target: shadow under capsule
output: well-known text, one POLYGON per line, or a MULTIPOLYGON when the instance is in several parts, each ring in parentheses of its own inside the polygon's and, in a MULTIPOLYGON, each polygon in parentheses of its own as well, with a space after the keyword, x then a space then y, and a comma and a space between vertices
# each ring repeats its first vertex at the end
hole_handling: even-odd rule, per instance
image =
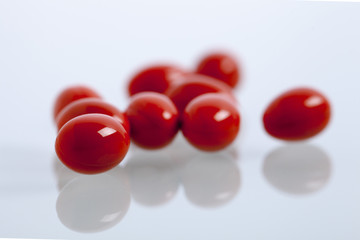
POLYGON ((280 147, 269 153, 266 157, 263 164, 263 173, 268 182, 274 187, 282 192, 295 195, 302 195, 314 193, 322 189, 328 182, 331 176, 331 161, 328 155, 321 148, 307 144, 288 144, 290 145, 280 147))
MULTIPOLYGON (((69 176, 65 176, 67 183, 62 187, 57 199, 56 205, 56 209, 59 220, 69 229, 77 232, 88 233, 98 232, 106 230, 118 224, 125 216, 129 208, 131 199, 128 181, 125 171, 120 167, 117 167, 105 173, 93 175, 74 174, 69 177, 72 179, 68 179, 69 176)), ((61 173, 70 173, 67 171, 60 171, 58 178, 62 178, 61 173)), ((59 182, 64 183, 64 181, 59 182)))

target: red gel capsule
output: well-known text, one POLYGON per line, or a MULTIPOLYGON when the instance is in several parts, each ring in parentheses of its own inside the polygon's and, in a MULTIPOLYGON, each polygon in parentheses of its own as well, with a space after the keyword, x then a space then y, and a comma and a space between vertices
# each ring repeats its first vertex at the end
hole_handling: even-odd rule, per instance
POLYGON ((130 138, 128 133, 119 121, 112 117, 102 114, 86 114, 74 118, 67 122, 60 130, 56 139, 55 148, 57 154, 60 160, 68 167, 76 172, 88 174, 94 174, 104 172, 118 165, 124 158, 129 148, 130 142, 130 138))
POLYGON ((204 94, 204 95, 197 97, 188 104, 184 112, 182 122, 182 132, 185 138, 195 147, 201 150, 208 151, 215 151, 223 149, 232 143, 238 134, 240 127, 240 115, 234 104, 227 98, 220 94, 204 94))
POLYGON ((230 56, 229 54, 223 53, 213 53, 204 57, 199 63, 196 71, 197 73, 206 75, 222 81, 227 84, 233 88, 237 85, 239 81, 240 75, 238 64, 234 57, 230 56))
POLYGON ((331 113, 330 104, 326 97, 317 91, 309 88, 295 88, 284 93, 274 99, 266 109, 263 118, 263 123, 266 131, 272 136, 279 139, 292 141, 297 140, 303 140, 314 136, 321 132, 327 125, 329 121, 331 113))
POLYGON ((121 111, 114 106, 99 99, 95 98, 84 98, 86 99, 81 99, 71 103, 65 107, 63 109, 58 115, 56 119, 58 130, 67 122, 73 118, 84 114, 95 113, 99 113, 111 116, 120 121, 120 123, 124 126, 125 130, 129 132, 130 128, 127 118, 121 111))
POLYGON ((169 144, 173 139, 178 131, 179 121, 178 112, 175 106, 169 98, 163 94, 152 92, 143 92, 135 95, 130 99, 130 103, 126 111, 126 114, 129 120, 131 132, 131 137, 134 142, 141 147, 151 149, 155 149, 163 147, 169 144))
POLYGON ((232 89, 224 83, 221 82, 209 77, 203 75, 195 74, 188 74, 185 79, 185 81, 180 82, 169 89, 166 93, 174 103, 181 115, 187 104, 194 98, 206 93, 223 93, 235 102, 236 101, 232 93, 232 89))
POLYGON ((54 120, 56 120, 57 116, 62 109, 70 103, 77 100, 85 98, 97 98, 101 99, 101 97, 97 92, 90 88, 85 86, 79 85, 75 85, 77 86, 71 86, 64 89, 57 97, 55 101, 53 113, 54 120))
POLYGON ((168 65, 155 65, 157 66, 152 66, 145 69, 136 74, 130 81, 128 87, 129 95, 131 96, 137 93, 141 92, 150 91, 154 92, 163 93, 175 82, 182 78, 183 72, 180 68, 168 65))

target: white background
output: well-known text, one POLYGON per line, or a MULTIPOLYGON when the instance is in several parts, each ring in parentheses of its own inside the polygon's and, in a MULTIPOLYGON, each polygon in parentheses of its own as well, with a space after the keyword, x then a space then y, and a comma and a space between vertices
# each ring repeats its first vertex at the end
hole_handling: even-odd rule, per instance
POLYGON ((221 239, 302 239, 353 240, 360 239, 359 141, 360 97, 360 3, 350 3, 283 1, 162 1, 127 0, 123 1, 32 1, 0 0, 0 127, 0 237, 83 239, 221 239), (108 101, 124 110, 127 104, 126 85, 130 76, 144 65, 158 62, 175 63, 191 71, 202 55, 214 49, 224 49, 237 56, 244 71, 243 84, 235 91, 241 105, 242 123, 240 136, 230 148, 217 154, 200 153, 188 146, 180 136, 172 145, 162 151, 146 152, 133 147, 122 165, 116 181, 109 184, 109 191, 122 200, 110 202, 101 198, 110 193, 89 184, 93 181, 107 184, 107 177, 87 178, 68 171, 58 164, 53 147, 56 133, 52 117, 52 108, 55 97, 66 86, 82 83, 93 87, 108 101), (261 114, 270 100, 283 91, 296 86, 310 86, 320 90, 330 99, 334 113, 329 127, 320 135, 301 145, 293 146, 271 138, 265 133, 261 124, 261 114), (94 231, 102 224, 109 228, 96 233, 79 233, 78 224, 83 224, 86 231, 94 231), (106 207, 123 210, 123 217, 117 218, 105 211, 106 207), (104 218, 92 219, 87 215, 95 211, 104 212, 104 218), (79 195, 78 186, 89 189, 90 195, 79 195), (301 159, 296 161, 280 156, 286 152, 301 159), (301 170, 288 173, 289 167, 301 170), (131 191, 132 201, 127 202, 131 191), (117 190, 117 180, 122 188, 117 190), (83 206, 83 212, 76 211, 83 206))

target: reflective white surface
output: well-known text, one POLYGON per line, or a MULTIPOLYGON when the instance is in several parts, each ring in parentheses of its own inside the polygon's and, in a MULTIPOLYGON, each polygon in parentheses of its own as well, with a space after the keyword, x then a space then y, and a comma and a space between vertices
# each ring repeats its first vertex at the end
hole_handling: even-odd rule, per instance
POLYGON ((0 1, 0 100, 1 104, 0 167, 0 237, 75 239, 202 239, 351 240, 360 239, 360 189, 356 186, 360 181, 359 123, 360 55, 360 4, 288 1, 185 1, 172 2, 160 0, 150 1, 0 1), (123 109, 127 106, 126 79, 144 64, 168 61, 192 70, 199 56, 213 48, 225 48, 235 53, 241 60, 244 71, 244 83, 236 91, 242 116, 241 134, 233 145, 224 151, 212 154, 200 152, 194 149, 180 136, 166 149, 150 152, 132 146, 128 156, 120 166, 105 174, 90 176, 77 174, 63 167, 56 158, 54 148, 56 129, 51 116, 54 98, 62 88, 71 84, 84 83, 95 88, 111 103, 123 109), (299 85, 316 87, 331 100, 334 113, 329 127, 320 135, 304 143, 288 144, 268 137, 261 124, 261 114, 269 102, 282 91, 299 85))

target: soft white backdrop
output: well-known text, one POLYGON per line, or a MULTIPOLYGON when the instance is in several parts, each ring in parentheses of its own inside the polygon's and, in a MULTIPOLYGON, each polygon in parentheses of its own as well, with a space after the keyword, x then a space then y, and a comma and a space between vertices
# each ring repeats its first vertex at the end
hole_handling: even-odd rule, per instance
MULTIPOLYGON (((94 238, 110 239, 115 238, 137 239, 146 237, 153 239, 183 239, 187 238, 226 239, 360 239, 360 233, 358 229, 360 217, 359 163, 360 76, 360 3, 283 1, 189 1, 141 1, 79 1, 10 1, 0 0, 0 102, 1 106, 0 163, 0 237, 33 237, 85 239, 94 238), (169 202, 157 208, 145 207, 138 198, 147 189, 138 189, 140 195, 134 194, 128 211, 120 223, 108 230, 92 234, 85 234, 70 230, 58 219, 59 209, 55 154, 53 148, 56 133, 52 118, 52 105, 57 93, 63 88, 72 84, 83 83, 95 88, 110 102, 125 110, 127 103, 126 84, 130 76, 143 65, 156 62, 171 62, 191 70, 201 55, 213 49, 226 49, 238 57, 244 70, 243 84, 235 91, 241 105, 242 121, 241 134, 232 147, 218 156, 198 153, 179 139, 167 149, 154 153, 145 153, 133 147, 125 163, 129 163, 125 168, 134 188, 137 182, 147 182, 136 175, 147 176, 136 172, 143 167, 150 177, 157 176, 162 157, 177 155, 177 160, 165 171, 162 183, 168 178, 175 182, 169 193, 169 202), (266 135, 261 124, 262 111, 274 96, 294 86, 313 86, 328 96, 332 103, 334 114, 330 125, 322 134, 307 142, 311 147, 316 146, 328 157, 323 165, 307 167, 325 174, 324 183, 318 191, 306 194, 291 194, 277 189, 266 180, 265 162, 269 154, 285 144, 266 135), (236 170, 229 180, 236 190, 232 199, 228 203, 216 208, 198 208, 189 202, 189 182, 196 173, 191 170, 193 166, 215 174, 217 169, 227 170, 235 162, 236 170), (132 164, 150 156, 160 161, 148 167, 144 162, 134 170, 132 164), (223 158, 222 154, 226 155, 226 165, 217 166, 216 157, 223 158), (203 163, 207 158, 213 159, 214 165, 203 163), (190 156, 178 150, 183 148, 190 156)), ((206 190, 213 191, 209 185, 206 190)), ((195 175, 194 181, 200 181, 195 175)))

